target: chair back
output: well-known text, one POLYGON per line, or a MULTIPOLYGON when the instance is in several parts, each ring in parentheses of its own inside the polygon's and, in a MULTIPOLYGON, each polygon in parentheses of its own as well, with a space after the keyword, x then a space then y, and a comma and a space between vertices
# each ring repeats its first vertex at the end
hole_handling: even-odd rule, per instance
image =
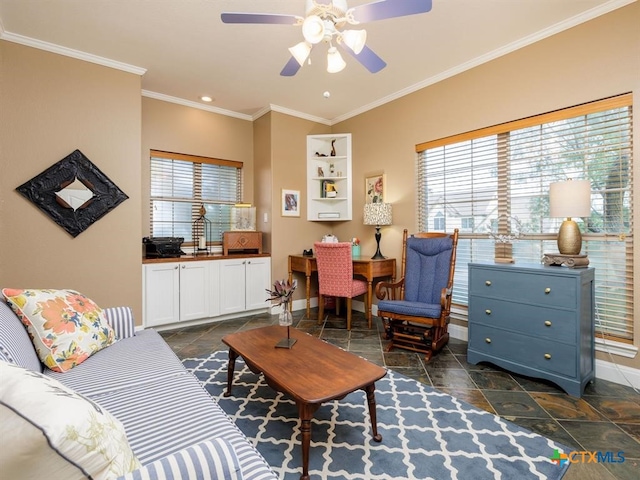
POLYGON ((458 231, 456 229, 453 235, 442 233, 429 233, 425 232, 414 234, 407 238, 405 229, 402 264, 404 280, 404 299, 408 301, 435 304, 439 304, 443 288, 452 288, 454 273, 458 231))
POLYGON ((353 275, 352 253, 351 242, 326 243, 316 242, 314 246, 317 265, 319 290, 321 295, 344 297, 350 297, 352 293, 353 275))

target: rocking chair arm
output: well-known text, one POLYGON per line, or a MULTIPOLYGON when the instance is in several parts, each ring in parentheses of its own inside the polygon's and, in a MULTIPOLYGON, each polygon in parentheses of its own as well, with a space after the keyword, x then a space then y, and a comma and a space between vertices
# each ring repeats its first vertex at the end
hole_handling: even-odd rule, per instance
POLYGON ((446 287, 442 289, 440 301, 442 309, 448 311, 450 308, 452 296, 452 288, 446 288, 446 287))
POLYGON ((404 277, 395 282, 389 282, 381 281, 376 284, 375 293, 376 297, 380 300, 388 299, 389 300, 396 300, 400 299, 400 291, 404 284, 404 277))

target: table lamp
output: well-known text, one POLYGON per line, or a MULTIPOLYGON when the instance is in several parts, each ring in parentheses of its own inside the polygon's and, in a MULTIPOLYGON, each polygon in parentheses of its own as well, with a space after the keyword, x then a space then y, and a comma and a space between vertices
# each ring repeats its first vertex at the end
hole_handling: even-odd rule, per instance
POLYGON ((372 259, 382 259, 386 258, 380 253, 380 238, 381 240, 380 226, 392 224, 392 205, 389 203, 371 203, 369 204, 365 204, 364 209, 364 225, 376 225, 376 230, 375 237, 377 244, 377 249, 372 259))
POLYGON ((557 244, 560 254, 565 255, 579 255, 581 250, 582 240, 580 229, 576 222, 571 219, 571 217, 589 217, 591 208, 590 204, 591 192, 591 186, 589 180, 568 180, 550 184, 549 197, 550 195, 550 217, 566 217, 558 231, 557 244))

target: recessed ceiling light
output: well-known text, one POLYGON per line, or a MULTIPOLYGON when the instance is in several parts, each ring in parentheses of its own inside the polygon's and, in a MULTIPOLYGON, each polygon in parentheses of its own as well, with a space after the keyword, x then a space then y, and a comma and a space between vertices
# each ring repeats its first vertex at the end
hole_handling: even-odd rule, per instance
POLYGON ((330 97, 330 93, 329 91, 325 91, 323 94, 324 98, 328 98, 330 97))
POLYGON ((213 98, 209 96, 201 96, 200 99, 205 102, 212 102, 213 100, 213 98))

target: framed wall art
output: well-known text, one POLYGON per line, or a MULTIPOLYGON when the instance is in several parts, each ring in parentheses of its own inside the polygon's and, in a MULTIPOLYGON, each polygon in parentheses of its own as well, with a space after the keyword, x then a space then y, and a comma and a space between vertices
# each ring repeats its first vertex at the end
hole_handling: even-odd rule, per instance
POLYGON ((374 203, 382 203, 386 202, 386 175, 382 173, 374 175, 365 178, 365 204, 374 203))
POLYGON ((296 190, 292 190, 282 189, 282 216, 300 217, 300 191, 296 190))

